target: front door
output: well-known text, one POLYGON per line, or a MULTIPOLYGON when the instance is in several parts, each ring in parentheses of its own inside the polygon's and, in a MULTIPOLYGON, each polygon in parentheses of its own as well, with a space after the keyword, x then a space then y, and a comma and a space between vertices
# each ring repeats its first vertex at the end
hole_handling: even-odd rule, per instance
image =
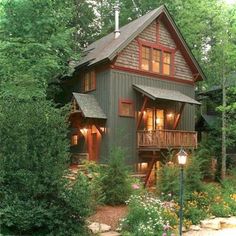
POLYGON ((92 161, 98 161, 99 151, 100 144, 101 140, 101 135, 95 126, 93 125, 89 131, 88 136, 88 146, 89 160, 92 161))

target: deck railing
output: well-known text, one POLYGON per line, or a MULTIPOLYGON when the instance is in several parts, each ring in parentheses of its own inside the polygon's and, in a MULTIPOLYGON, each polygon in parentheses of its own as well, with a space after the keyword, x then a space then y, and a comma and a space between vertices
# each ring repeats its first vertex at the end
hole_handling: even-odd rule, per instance
POLYGON ((147 131, 141 130, 143 131, 137 131, 137 140, 138 148, 159 148, 157 149, 166 148, 178 148, 183 147, 196 148, 197 146, 197 132, 193 131, 168 130, 157 130, 147 131))

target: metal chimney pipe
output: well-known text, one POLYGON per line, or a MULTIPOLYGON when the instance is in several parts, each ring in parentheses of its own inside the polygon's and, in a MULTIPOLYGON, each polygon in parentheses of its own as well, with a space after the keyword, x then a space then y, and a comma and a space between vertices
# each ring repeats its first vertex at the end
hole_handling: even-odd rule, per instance
POLYGON ((120 36, 119 21, 119 12, 120 8, 119 5, 119 1, 116 1, 114 8, 115 12, 115 29, 114 33, 115 35, 115 39, 119 37, 120 36))

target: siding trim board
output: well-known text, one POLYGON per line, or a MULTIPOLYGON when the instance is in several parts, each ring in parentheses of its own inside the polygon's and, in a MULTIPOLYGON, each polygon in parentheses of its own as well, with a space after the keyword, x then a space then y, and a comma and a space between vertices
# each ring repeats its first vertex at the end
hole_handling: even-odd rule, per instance
POLYGON ((147 76, 155 78, 160 78, 164 80, 180 83, 194 85, 194 82, 190 80, 186 80, 179 78, 167 76, 166 75, 158 74, 148 71, 140 70, 124 67, 123 66, 111 65, 111 69, 113 69, 121 71, 128 72, 140 75, 147 76))

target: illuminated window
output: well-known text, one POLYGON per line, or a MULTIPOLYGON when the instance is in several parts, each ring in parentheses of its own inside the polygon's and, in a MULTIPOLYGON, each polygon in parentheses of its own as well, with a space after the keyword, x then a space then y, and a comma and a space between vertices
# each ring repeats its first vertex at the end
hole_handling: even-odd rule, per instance
POLYGON ((134 115, 134 108, 133 101, 129 100, 120 99, 119 102, 119 114, 120 116, 133 117, 134 115))
POLYGON ((164 127, 164 110, 157 109, 156 112, 156 129, 163 129, 164 127))
POLYGON ((147 109, 146 113, 147 117, 147 121, 146 126, 147 130, 153 130, 154 129, 153 122, 153 109, 147 109))
POLYGON ((146 111, 146 129, 149 130, 160 129, 164 129, 164 110, 157 109, 153 109, 149 108, 146 111))
POLYGON ((149 71, 160 74, 167 75, 171 75, 171 67, 172 59, 171 61, 172 53, 167 51, 169 50, 167 49, 159 49, 154 47, 146 46, 143 45, 141 48, 141 63, 140 67, 142 70, 149 71))
POLYGON ((165 52, 163 54, 163 74, 166 75, 170 75, 171 59, 171 53, 165 52))
POLYGON ((160 73, 161 59, 161 51, 156 49, 153 49, 152 62, 152 68, 153 72, 160 73))
POLYGON ((95 90, 96 86, 96 80, 95 73, 94 71, 90 71, 90 72, 85 73, 84 78, 84 92, 86 92, 90 91, 95 90))
POLYGON ((145 70, 149 71, 150 69, 150 54, 151 56, 150 51, 151 51, 149 47, 143 46, 142 49, 142 58, 141 67, 144 71, 145 70))
POLYGON ((72 135, 71 138, 71 145, 77 145, 78 143, 78 135, 76 134, 74 135, 72 135))

